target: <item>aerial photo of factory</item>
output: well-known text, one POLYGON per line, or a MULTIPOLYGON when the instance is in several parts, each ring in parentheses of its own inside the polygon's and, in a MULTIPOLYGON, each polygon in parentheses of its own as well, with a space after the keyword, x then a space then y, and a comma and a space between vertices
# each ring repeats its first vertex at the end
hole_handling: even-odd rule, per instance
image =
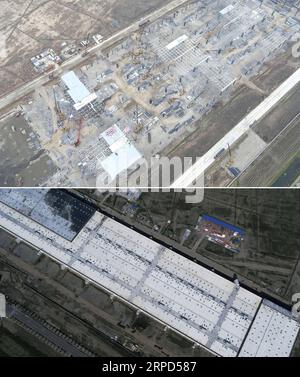
POLYGON ((130 375, 169 372, 186 372, 200 376, 203 362, 227 358, 236 362, 257 359, 286 358, 290 363, 300 355, 300 0, 0 0, 0 356, 12 369, 34 359, 44 364, 29 369, 39 371, 57 367, 58 359, 77 372, 95 369, 95 373, 130 375))

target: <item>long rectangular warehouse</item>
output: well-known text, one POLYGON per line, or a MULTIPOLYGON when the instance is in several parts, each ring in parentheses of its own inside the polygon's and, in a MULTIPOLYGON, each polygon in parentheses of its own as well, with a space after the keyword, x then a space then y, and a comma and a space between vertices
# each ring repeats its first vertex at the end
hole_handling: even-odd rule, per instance
MULTIPOLYGON (((242 351, 243 356, 252 355, 257 352, 261 356, 268 356, 269 349, 278 356, 285 356, 290 353, 300 326, 288 313, 281 314, 280 323, 269 320, 267 332, 264 324, 271 313, 261 309, 266 305, 261 297, 184 257, 126 226, 96 211, 92 215, 87 217, 85 225, 79 228, 77 234, 72 240, 63 237, 62 233, 54 232, 55 224, 49 225, 50 220, 62 224, 61 217, 66 217, 66 207, 61 214, 55 212, 56 216, 52 216, 51 208, 44 213, 49 215, 44 226, 40 218, 38 223, 25 213, 18 211, 27 200, 28 190, 0 190, 0 227, 4 229, 83 277, 87 281, 93 282, 123 300, 157 319, 197 344, 204 346, 216 354, 223 356, 236 356, 242 351), (283 343, 283 347, 272 349, 270 333, 283 343), (253 345, 253 333, 256 339, 258 333, 265 346, 253 345), (290 330, 285 332, 287 325, 290 330)), ((40 190, 37 194, 43 203, 41 207, 52 206, 54 201, 49 201, 48 196, 60 190, 40 190)), ((30 193, 31 202, 34 194, 35 190, 30 193)), ((78 209, 82 206, 79 200, 78 209)))

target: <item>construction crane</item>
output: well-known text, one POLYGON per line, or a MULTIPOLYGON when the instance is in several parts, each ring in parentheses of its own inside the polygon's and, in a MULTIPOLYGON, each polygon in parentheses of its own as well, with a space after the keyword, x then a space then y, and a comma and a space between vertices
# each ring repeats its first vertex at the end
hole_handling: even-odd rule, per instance
POLYGON ((138 134, 143 128, 143 124, 139 121, 139 109, 138 104, 136 104, 135 117, 135 124, 136 122, 134 129, 134 133, 138 134))
POLYGON ((141 55, 143 55, 143 51, 141 46, 142 42, 142 37, 145 29, 141 28, 139 30, 135 32, 132 36, 132 40, 134 41, 135 46, 131 52, 130 53, 131 56, 133 60, 133 64, 139 64, 141 55))
POLYGON ((79 121, 78 131, 77 138, 77 139, 74 145, 76 146, 74 147, 78 147, 80 145, 81 141, 81 131, 83 127, 83 118, 81 117, 79 121))
POLYGON ((55 104, 55 108, 54 106, 55 111, 58 116, 58 122, 60 127, 62 127, 64 126, 65 116, 63 112, 61 110, 57 100, 56 95, 54 88, 53 89, 54 98, 55 104))
POLYGON ((227 144, 228 146, 229 160, 228 159, 227 166, 231 166, 233 164, 233 160, 232 151, 229 143, 227 144))
POLYGON ((154 68, 155 64, 154 62, 147 70, 144 74, 142 78, 144 80, 148 79, 150 77, 152 69, 154 68))

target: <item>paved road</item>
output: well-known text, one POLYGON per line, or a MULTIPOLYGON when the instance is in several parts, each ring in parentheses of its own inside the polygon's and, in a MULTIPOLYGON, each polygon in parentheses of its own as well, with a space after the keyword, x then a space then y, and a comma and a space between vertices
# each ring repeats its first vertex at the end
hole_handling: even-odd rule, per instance
MULTIPOLYGON (((72 69, 89 58, 90 55, 108 47, 123 39, 139 29, 140 24, 147 21, 153 22, 166 14, 190 1, 191 0, 174 0, 163 7, 142 18, 104 40, 102 43, 93 47, 88 50, 88 56, 84 57, 80 54, 67 61, 53 71, 52 71, 55 76, 61 75, 64 71, 72 69)), ((32 92, 37 88, 49 82, 49 72, 24 85, 0 99, 0 111, 7 106, 32 92)))
POLYGON ((232 146, 237 141, 247 132, 254 123, 260 120, 275 106, 281 101, 284 96, 300 82, 300 68, 294 73, 264 100, 218 142, 181 176, 171 185, 171 188, 189 188, 193 182, 204 173, 206 169, 210 167, 215 161, 215 157, 223 148, 227 151, 228 145, 232 146))

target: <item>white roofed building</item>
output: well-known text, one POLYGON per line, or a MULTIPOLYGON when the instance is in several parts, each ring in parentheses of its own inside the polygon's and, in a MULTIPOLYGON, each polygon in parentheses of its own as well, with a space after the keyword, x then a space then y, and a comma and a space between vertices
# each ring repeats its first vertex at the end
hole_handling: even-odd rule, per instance
MULTIPOLYGON (((151 239, 97 211, 82 224, 78 228, 75 238, 69 239, 53 231, 54 226, 49 226, 49 221, 40 220, 39 223, 18 210, 20 205, 8 201, 9 190, 0 202, 0 227, 22 240, 77 274, 87 281, 92 282, 137 309, 142 311, 193 342, 202 346, 219 356, 286 356, 290 354, 299 329, 299 323, 291 317, 290 313, 281 307, 262 299, 262 297, 204 267, 151 239)), ((12 189, 13 200, 23 202, 21 189, 19 195, 15 195, 12 189)))
POLYGON ((72 71, 68 72, 68 73, 63 75, 62 78, 63 83, 67 86, 69 95, 72 99, 74 103, 74 108, 78 111, 90 103, 97 99, 97 97, 96 93, 90 93, 90 92, 86 87, 79 79, 76 74, 72 71))

